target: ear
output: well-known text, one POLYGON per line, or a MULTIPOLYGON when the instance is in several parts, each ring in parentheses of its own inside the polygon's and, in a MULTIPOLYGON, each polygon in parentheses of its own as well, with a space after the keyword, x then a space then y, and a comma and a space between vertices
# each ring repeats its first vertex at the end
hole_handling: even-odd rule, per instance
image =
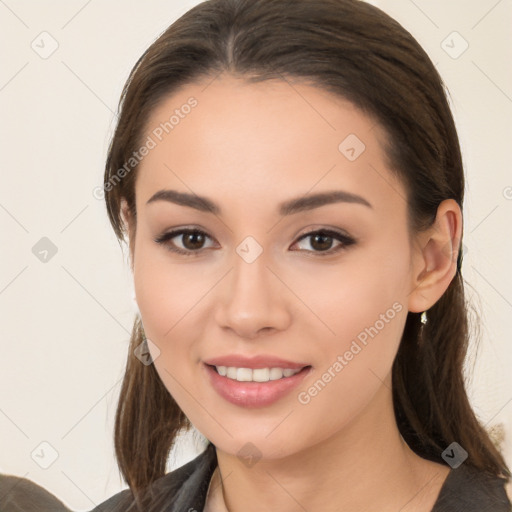
POLYGON ((410 285, 412 290, 409 295, 408 310, 412 312, 423 312, 436 303, 446 290, 456 274, 457 270, 457 259, 462 233, 462 212, 457 202, 453 199, 446 199, 439 205, 434 223, 429 229, 418 236, 412 263, 413 272, 410 285))

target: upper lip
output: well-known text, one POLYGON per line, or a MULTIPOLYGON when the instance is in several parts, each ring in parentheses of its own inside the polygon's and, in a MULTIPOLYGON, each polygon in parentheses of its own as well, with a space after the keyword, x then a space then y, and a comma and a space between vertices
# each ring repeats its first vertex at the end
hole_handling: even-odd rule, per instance
POLYGON ((295 369, 301 369, 310 365, 306 363, 288 361, 271 355, 261 355, 249 357, 241 355, 232 354, 209 359, 204 361, 205 364, 216 366, 220 366, 257 369, 260 368, 272 368, 295 369))

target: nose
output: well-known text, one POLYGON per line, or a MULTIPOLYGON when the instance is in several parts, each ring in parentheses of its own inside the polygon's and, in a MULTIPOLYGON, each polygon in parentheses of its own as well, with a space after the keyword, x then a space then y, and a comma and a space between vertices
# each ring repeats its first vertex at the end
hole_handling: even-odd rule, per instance
POLYGON ((239 338, 254 339, 264 333, 268 333, 287 329, 291 321, 291 305, 292 295, 287 289, 282 280, 270 266, 263 253, 251 263, 236 254, 233 261, 233 267, 222 283, 220 296, 216 297, 217 301, 216 310, 216 323, 224 330, 231 330, 239 338))

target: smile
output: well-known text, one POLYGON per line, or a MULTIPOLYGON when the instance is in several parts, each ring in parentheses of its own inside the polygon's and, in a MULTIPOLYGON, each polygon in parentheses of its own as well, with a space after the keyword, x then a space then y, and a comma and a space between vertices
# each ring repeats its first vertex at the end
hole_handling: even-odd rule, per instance
POLYGON ((295 369, 276 367, 255 368, 218 366, 203 363, 202 368, 207 372, 207 376, 212 387, 220 397, 229 402, 238 406, 249 408, 262 407, 271 405, 283 398, 299 385, 312 370, 312 366, 305 366, 299 369, 295 369))
POLYGON ((269 368, 257 368, 257 369, 220 366, 215 366, 215 368, 220 375, 241 382, 265 382, 290 377, 301 371, 300 369, 286 369, 277 367, 269 368))

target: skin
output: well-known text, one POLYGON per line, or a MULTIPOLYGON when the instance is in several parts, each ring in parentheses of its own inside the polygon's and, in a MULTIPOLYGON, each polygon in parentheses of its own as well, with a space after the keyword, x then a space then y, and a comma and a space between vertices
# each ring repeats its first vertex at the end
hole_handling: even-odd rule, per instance
POLYGON ((124 218, 133 242, 132 260, 136 297, 147 337, 161 352, 152 351, 161 380, 195 427, 216 446, 224 501, 231 512, 264 510, 297 511, 430 511, 451 468, 418 457, 401 438, 393 412, 391 370, 408 313, 426 311, 441 297, 456 273, 456 256, 462 228, 462 214, 455 200, 441 202, 435 224, 427 231, 411 235, 407 229, 406 190, 387 166, 382 144, 386 136, 378 124, 345 100, 305 83, 278 81, 249 84, 228 74, 187 86, 166 99, 153 112, 146 128, 146 136, 193 95, 199 103, 141 162, 136 183, 136 221, 124 209, 124 218), (246 408, 226 402, 211 386, 204 371, 203 360, 232 353, 248 355, 266 354, 311 364, 313 368, 299 388, 266 408, 246 408), (364 330, 375 323, 396 302, 402 307, 368 343, 307 405, 299 402, 297 394, 311 387, 364 330), (289 199, 327 190, 345 190, 364 197, 373 207, 352 203, 335 203, 285 217, 278 215, 277 204, 289 199), (221 214, 215 215, 165 201, 147 202, 152 195, 163 188, 206 196, 221 206, 221 214), (208 236, 201 247, 180 234, 167 243, 201 253, 197 256, 180 256, 153 240, 174 228, 201 228, 208 236), (323 227, 345 232, 357 242, 335 251, 343 243, 332 238, 331 256, 324 256, 311 237, 299 240, 303 234, 323 227), (367 147, 356 160, 350 162, 337 147, 350 134, 355 134, 367 147), (249 264, 235 250, 247 236, 252 236, 264 251, 249 264), (249 467, 236 453, 250 441, 262 458, 249 467))

